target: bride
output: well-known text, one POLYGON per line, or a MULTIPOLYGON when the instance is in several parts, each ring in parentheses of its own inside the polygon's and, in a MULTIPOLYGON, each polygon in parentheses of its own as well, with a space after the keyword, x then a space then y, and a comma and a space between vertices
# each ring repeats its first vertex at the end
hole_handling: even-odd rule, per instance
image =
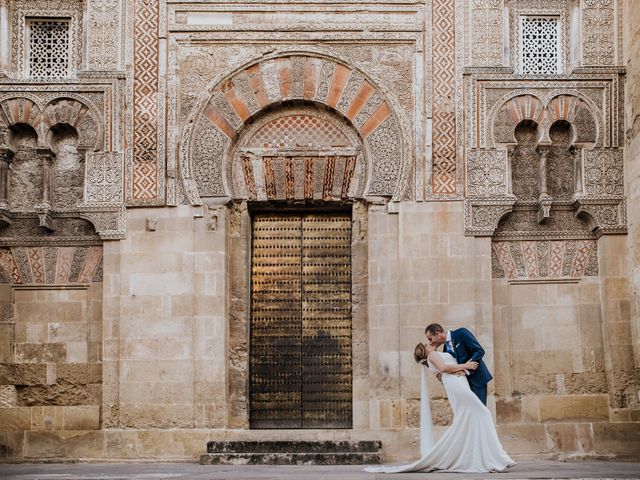
MULTIPOLYGON (((458 364, 453 356, 446 352, 438 352, 434 346, 428 344, 426 348, 428 365, 434 373, 442 372, 442 381, 453 411, 453 423, 435 445, 424 454, 421 459, 411 464, 396 466, 367 467, 365 471, 379 473, 400 473, 405 472, 442 470, 450 472, 471 473, 479 473, 501 471, 515 464, 503 448, 498 438, 490 411, 486 407, 471 390, 465 375, 465 370, 475 370, 479 363, 471 361, 463 364, 458 364)), ((423 396, 428 406, 428 395, 426 391, 426 375, 423 375, 423 396)))

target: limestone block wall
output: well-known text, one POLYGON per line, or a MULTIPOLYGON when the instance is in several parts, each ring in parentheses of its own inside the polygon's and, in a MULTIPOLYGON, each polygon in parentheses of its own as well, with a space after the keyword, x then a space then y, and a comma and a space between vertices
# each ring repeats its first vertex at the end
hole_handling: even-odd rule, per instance
POLYGON ((226 317, 225 276, 226 270, 224 218, 218 220, 217 213, 201 207, 180 207, 176 209, 143 209, 129 211, 127 240, 105 246, 105 285, 104 352, 105 383, 103 407, 105 428, 144 429, 219 427, 225 424, 226 406, 226 317))
POLYGON ((625 190, 627 194, 628 214, 627 218, 629 231, 627 239, 627 245, 629 256, 629 277, 632 296, 631 307, 631 332, 634 346, 635 358, 635 365, 640 368, 640 210, 638 206, 640 202, 640 60, 638 56, 638 44, 640 40, 640 9, 636 3, 631 0, 626 0, 624 6, 626 19, 624 33, 624 63, 626 70, 625 101, 625 190))
POLYGON ((638 424, 637 373, 633 365, 633 350, 629 333, 630 319, 628 305, 629 299, 624 248, 625 236, 604 236, 598 241, 599 276, 546 279, 493 279, 496 416, 500 434, 507 444, 513 442, 517 451, 532 453, 552 453, 560 451, 567 455, 600 454, 636 454, 638 447, 637 428, 638 424))
MULTIPOLYGON (((493 362, 492 336, 490 240, 464 236, 463 202, 415 203, 400 203, 398 214, 389 214, 386 209, 371 208, 369 218, 370 401, 369 405, 370 427, 372 431, 393 432, 396 440, 391 444, 384 444, 385 454, 390 459, 412 459, 418 454, 420 370, 413 360, 413 351, 417 342, 424 341, 424 329, 429 323, 439 322, 446 328, 466 327, 474 331, 487 351, 486 360, 491 369, 493 362)), ((441 433, 451 421, 451 412, 443 387, 433 376, 429 379, 433 420, 441 433)))
MULTIPOLYGON (((45 456, 48 449, 41 449, 41 442, 49 435, 78 430, 95 431, 101 428, 100 407, 102 400, 102 370, 101 361, 102 339, 102 282, 88 283, 85 278, 85 283, 58 284, 20 283, 3 283, 0 287, 0 302, 3 314, 0 320, 0 457, 45 456)), ((65 269, 64 265, 59 265, 58 274, 65 269)), ((30 251, 38 251, 38 247, 32 247, 30 251)))

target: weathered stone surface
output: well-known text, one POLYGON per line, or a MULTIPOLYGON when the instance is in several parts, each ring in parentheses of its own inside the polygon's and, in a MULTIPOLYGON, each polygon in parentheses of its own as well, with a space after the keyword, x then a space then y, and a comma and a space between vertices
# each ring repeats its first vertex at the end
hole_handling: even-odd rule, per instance
POLYGON ((605 420, 609 418, 609 407, 608 396, 604 395, 592 396, 593 395, 573 396, 557 396, 544 396, 540 397, 540 415, 541 421, 594 420, 605 420))
POLYGON ((42 386, 21 386, 17 388, 18 404, 27 406, 44 405, 96 405, 100 404, 101 398, 101 384, 96 384, 78 385, 72 384, 66 381, 61 381, 52 385, 42 386))
POLYGON ((31 410, 27 407, 0 407, 0 423, 2 430, 13 431, 29 430, 31 426, 31 410))
POLYGON ((17 396, 16 389, 14 385, 0 385, 0 408, 13 407, 17 406, 17 396))

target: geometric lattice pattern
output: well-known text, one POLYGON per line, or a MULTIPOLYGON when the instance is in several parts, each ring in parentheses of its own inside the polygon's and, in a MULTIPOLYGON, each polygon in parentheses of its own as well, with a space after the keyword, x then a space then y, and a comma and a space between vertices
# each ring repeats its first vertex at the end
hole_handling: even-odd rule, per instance
POLYGON ((349 140, 340 130, 325 119, 309 115, 291 115, 280 117, 262 127, 250 140, 248 146, 262 148, 296 148, 305 147, 322 148, 344 146, 349 145, 349 140))
POLYGON ((36 77, 63 78, 69 75, 70 44, 69 37, 69 21, 56 19, 29 19, 29 26, 30 35, 29 42, 29 77, 36 77))
POLYGON ((133 131, 133 189, 132 194, 134 203, 151 203, 157 200, 158 185, 157 152, 157 117, 158 83, 158 44, 159 2, 155 0, 135 0, 134 40, 133 131))
POLYGON ((455 2, 448 0, 435 0, 433 4, 433 116, 432 185, 433 194, 456 194, 456 121, 453 100, 455 96, 455 2))
POLYGON ((554 74, 559 73, 560 55, 560 23, 558 18, 548 17, 540 17, 522 16, 520 28, 521 50, 521 62, 522 74, 554 74))

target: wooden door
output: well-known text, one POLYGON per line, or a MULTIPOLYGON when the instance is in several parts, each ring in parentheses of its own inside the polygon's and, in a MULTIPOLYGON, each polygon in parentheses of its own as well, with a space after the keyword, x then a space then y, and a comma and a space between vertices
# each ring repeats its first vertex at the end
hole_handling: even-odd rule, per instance
POLYGON ((260 214, 253 218, 250 345, 250 428, 350 428, 352 424, 351 309, 351 217, 347 214, 306 214, 302 215, 260 214))

